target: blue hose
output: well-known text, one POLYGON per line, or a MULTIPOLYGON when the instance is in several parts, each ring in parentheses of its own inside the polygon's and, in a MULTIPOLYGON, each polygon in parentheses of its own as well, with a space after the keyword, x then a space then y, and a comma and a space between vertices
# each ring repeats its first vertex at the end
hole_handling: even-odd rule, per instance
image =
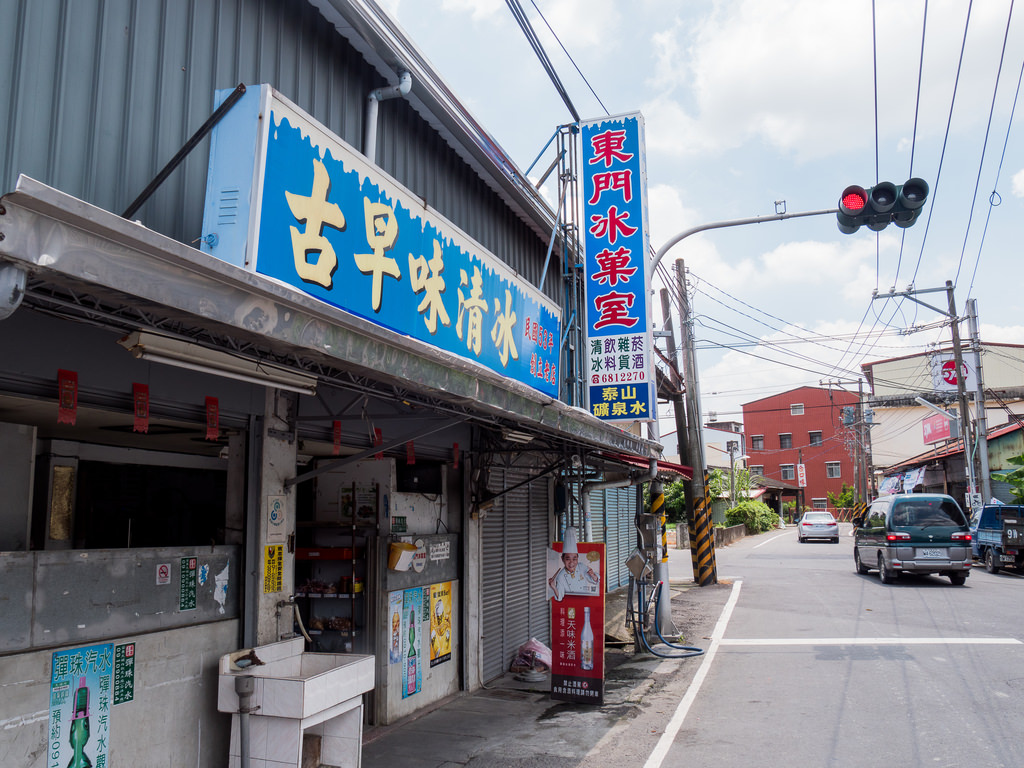
MULTIPOLYGON (((655 619, 654 623, 656 632, 662 644, 674 649, 688 651, 682 654, 669 654, 656 651, 648 641, 646 635, 641 627, 639 633, 642 642, 647 651, 656 656, 663 658, 688 658, 702 655, 706 652, 702 648, 671 643, 662 636, 658 620, 658 611, 656 609, 654 615, 655 619)), ((653 602, 657 606, 657 599, 664 582, 659 581, 655 591, 653 602)), ((638 615, 642 614, 642 590, 638 589, 638 615)), ((634 627, 634 632, 638 628, 634 627)))

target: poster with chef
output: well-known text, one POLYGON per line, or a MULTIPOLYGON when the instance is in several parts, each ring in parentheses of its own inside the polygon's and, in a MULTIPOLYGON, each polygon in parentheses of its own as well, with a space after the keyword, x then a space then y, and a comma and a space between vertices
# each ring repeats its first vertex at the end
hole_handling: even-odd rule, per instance
POLYGON ((604 671, 604 597, 605 545, 601 543, 578 543, 575 529, 571 527, 566 530, 564 542, 555 542, 549 551, 547 575, 551 612, 552 644, 552 699, 599 705, 603 703, 604 671))

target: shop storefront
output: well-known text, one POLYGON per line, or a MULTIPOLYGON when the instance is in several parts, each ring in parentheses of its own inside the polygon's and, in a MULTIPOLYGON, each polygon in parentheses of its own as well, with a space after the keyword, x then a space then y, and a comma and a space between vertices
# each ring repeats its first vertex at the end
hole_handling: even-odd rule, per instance
MULTIPOLYGON (((465 126, 466 114, 442 100, 436 77, 371 4, 333 2, 304 4, 293 19, 273 0, 242 3, 292 43, 321 41, 318 64, 347 84, 346 115, 363 113, 367 85, 402 79, 396 58, 413 71, 410 101, 381 107, 387 153, 405 155, 412 170, 379 169, 352 147, 363 131, 345 127, 326 97, 277 92, 241 65, 223 85, 254 77, 218 132, 131 220, 117 214, 123 184, 94 165, 106 129, 126 130, 121 143, 143 145, 158 133, 156 123, 116 119, 98 104, 76 119, 100 126, 93 149, 60 145, 58 156, 92 170, 69 179, 41 160, 54 146, 10 125, 0 212, 0 442, 3 482, 11 501, 0 514, 0 572, 6 585, 0 642, 0 684, 12 692, 0 705, 0 751, 20 764, 41 765, 49 753, 66 765, 76 750, 124 764, 224 764, 230 742, 230 716, 219 709, 219 660, 226 655, 299 637, 306 652, 371 656, 375 678, 363 701, 364 721, 383 725, 502 674, 520 643, 550 635, 544 576, 546 551, 568 523, 586 531, 579 495, 564 494, 565 486, 639 471, 601 452, 653 460, 659 446, 559 400, 564 315, 557 269, 542 277, 552 216, 531 187, 465 126), (242 182, 225 174, 218 148, 243 169, 242 182), (424 177, 442 193, 425 205, 424 177), (278 152, 284 164, 253 164, 278 152)), ((601 491, 601 520, 591 528, 625 552, 637 498, 635 488, 601 491)), ((195 21, 172 11, 160 26, 129 22, 139 51, 156 49, 195 21)), ((183 102, 213 104, 214 63, 196 61, 183 102)), ((56 5, 37 16, 23 13, 21 35, 45 36, 85 18, 61 18, 56 5)), ((101 49, 89 66, 131 70, 132 62, 101 49)), ((55 83, 54 102, 72 104, 71 82, 55 83)), ((122 113, 142 114, 134 88, 122 113)), ((21 48, 20 73, 30 66, 34 52, 21 48)), ((266 71, 282 53, 262 51, 266 71)), ((153 157, 170 154, 152 140, 153 157)))

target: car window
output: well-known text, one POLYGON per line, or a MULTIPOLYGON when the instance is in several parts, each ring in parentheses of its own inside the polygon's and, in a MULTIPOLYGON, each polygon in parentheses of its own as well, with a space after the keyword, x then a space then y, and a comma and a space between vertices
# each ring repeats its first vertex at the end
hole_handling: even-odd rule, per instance
POLYGON ((820 512, 809 512, 804 515, 804 520, 810 522, 830 522, 834 519, 830 513, 820 512))
POLYGON ((891 522, 894 527, 929 527, 934 526, 965 525, 966 521, 958 505, 949 499, 916 499, 912 501, 897 502, 893 507, 891 522))

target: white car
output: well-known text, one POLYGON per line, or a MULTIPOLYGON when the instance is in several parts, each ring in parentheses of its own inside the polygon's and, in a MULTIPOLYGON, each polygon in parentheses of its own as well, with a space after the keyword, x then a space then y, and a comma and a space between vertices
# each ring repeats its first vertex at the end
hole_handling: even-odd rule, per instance
POLYGON ((810 539, 827 539, 834 543, 839 543, 839 530, 838 523, 829 511, 807 511, 797 525, 798 542, 803 543, 810 539))

